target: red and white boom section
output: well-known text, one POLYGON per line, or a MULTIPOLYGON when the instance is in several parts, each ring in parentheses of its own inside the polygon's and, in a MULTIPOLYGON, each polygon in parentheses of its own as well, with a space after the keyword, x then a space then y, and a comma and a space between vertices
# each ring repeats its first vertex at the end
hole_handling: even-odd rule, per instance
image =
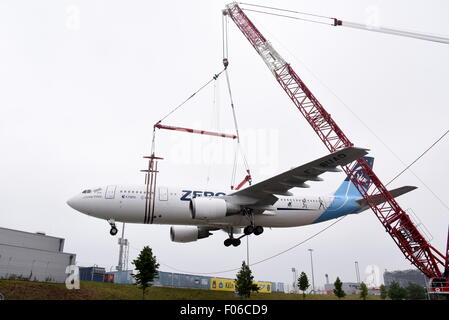
MULTIPOLYGON (((402 209, 370 167, 366 161, 361 158, 351 164, 343 167, 343 169, 363 196, 379 220, 408 260, 429 278, 448 277, 447 271, 441 271, 448 266, 447 258, 430 244, 419 231, 406 212, 402 209), (369 177, 371 182, 368 188, 364 176, 369 177), (379 205, 379 196, 387 200, 379 205)), ((331 153, 346 147, 353 146, 351 142, 289 64, 285 61, 260 32, 242 10, 237 3, 229 3, 222 14, 230 17, 261 57, 275 77, 278 82, 314 130, 331 153)))

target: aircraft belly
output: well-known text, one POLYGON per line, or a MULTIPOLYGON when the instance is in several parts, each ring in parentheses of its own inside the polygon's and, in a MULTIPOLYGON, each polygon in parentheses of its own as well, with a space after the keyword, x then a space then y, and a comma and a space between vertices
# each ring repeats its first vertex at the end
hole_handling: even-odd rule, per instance
POLYGON ((306 211, 302 210, 298 211, 293 210, 289 211, 277 211, 276 215, 255 215, 255 224, 265 227, 294 227, 306 225, 311 224, 319 217, 322 211, 316 210, 308 210, 306 211))
MULTIPOLYGON (((299 211, 279 212, 275 215, 261 215, 259 214, 255 215, 255 224, 259 226, 268 227, 294 227, 312 224, 322 213, 322 210, 308 210, 307 212, 303 211, 299 211)), ((233 216, 229 216, 221 219, 209 220, 194 220, 190 219, 187 223, 182 221, 180 224, 203 225, 207 225, 211 226, 216 225, 226 225, 238 227, 244 227, 250 224, 247 217, 240 215, 235 215, 233 216)))
POLYGON ((143 223, 144 219, 145 205, 145 201, 138 199, 119 199, 119 207, 116 213, 115 220, 120 222, 137 223, 143 223))
POLYGON ((155 218, 153 222, 155 224, 160 224, 183 225, 195 225, 194 221, 191 216, 188 202, 162 202, 160 201, 155 211, 155 218))

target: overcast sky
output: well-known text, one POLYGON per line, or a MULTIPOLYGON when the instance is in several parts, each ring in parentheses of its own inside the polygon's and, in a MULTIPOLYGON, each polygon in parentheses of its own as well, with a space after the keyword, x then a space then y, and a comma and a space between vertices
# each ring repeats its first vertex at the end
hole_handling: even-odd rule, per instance
MULTIPOLYGON (((110 237, 107 222, 78 213, 66 205, 66 200, 87 187, 143 183, 145 177, 138 171, 146 166, 141 156, 148 154, 153 124, 222 69, 221 10, 228 1, 7 1, 0 3, 0 226, 33 232, 40 231, 66 239, 65 252, 76 253, 79 266, 101 265, 109 269, 117 264, 118 252, 117 237, 110 237)), ((369 148, 375 159, 375 171, 385 184, 448 129, 448 109, 449 45, 350 29, 331 27, 252 13, 247 14, 279 52, 294 68, 356 146, 369 148)), ((246 152, 256 182, 327 154, 327 150, 279 86, 263 62, 237 28, 229 22, 229 70, 238 119, 246 152)), ((370 210, 356 216, 349 216, 312 240, 276 258, 252 267, 256 280, 292 282, 291 267, 310 274, 309 247, 314 249, 315 285, 322 286, 328 273, 332 283, 338 275, 344 281, 356 281, 354 262, 359 261, 362 277, 367 266, 376 265, 382 270, 409 269, 410 265, 370 210)), ((227 190, 231 178, 232 142, 172 132, 158 132, 156 152, 166 159, 160 163, 159 184, 204 189, 227 190)), ((445 1, 324 1, 260 1, 256 3, 340 18, 347 21, 363 23, 375 17, 380 25, 449 36, 449 4, 445 1)), ((130 258, 134 259, 144 244, 152 247, 164 271, 184 270, 193 273, 212 273, 239 267, 246 256, 246 240, 238 248, 222 246, 227 234, 219 232, 207 239, 187 244, 172 243, 169 237, 169 226, 128 224, 125 235, 131 243, 130 258)), ((412 168, 416 176, 408 171, 388 187, 415 185, 417 190, 398 199, 404 209, 411 208, 433 235, 433 245, 444 252, 449 218, 447 183, 449 155, 449 142, 446 138, 412 168)), ((214 85, 210 86, 163 123, 231 132, 233 125, 223 77, 216 84, 214 105, 214 85)), ((334 221, 314 225, 287 229, 267 229, 262 236, 250 238, 250 260, 256 262, 297 244, 334 221)), ((293 190, 297 194, 332 194, 344 178, 344 174, 326 173, 323 182, 313 183, 311 189, 293 190)), ((216 275, 234 278, 235 271, 216 275)), ((237 178, 243 177, 243 169, 240 165, 237 178)))

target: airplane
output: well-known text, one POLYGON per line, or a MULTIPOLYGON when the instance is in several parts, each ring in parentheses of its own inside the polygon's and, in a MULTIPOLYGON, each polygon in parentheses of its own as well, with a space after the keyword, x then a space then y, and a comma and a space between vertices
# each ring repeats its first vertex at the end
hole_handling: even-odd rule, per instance
MULTIPOLYGON (((253 234, 257 236, 263 233, 264 228, 276 228, 295 227, 319 223, 351 214, 357 214, 366 210, 370 207, 348 176, 332 195, 305 196, 295 195, 288 190, 295 188, 308 188, 307 181, 324 181, 320 176, 326 172, 342 172, 338 167, 346 165, 362 157, 372 166, 375 158, 367 157, 368 149, 348 147, 335 152, 242 189, 226 193, 221 191, 202 191, 192 188, 185 188, 158 186, 155 190, 156 194, 147 192, 147 185, 111 185, 85 190, 68 200, 67 204, 74 209, 87 215, 106 220, 111 225, 110 234, 114 236, 118 231, 115 222, 170 225, 170 237, 172 241, 183 243, 196 241, 211 236, 213 231, 222 230, 228 233, 228 238, 224 241, 224 245, 238 247, 241 243, 241 238, 253 234), (146 204, 148 195, 154 198, 154 206, 147 208, 146 204), (235 237, 235 233, 242 236, 235 237)), ((390 190, 392 197, 397 197, 416 189, 413 185, 390 190)), ((381 195, 374 195, 372 199, 378 204, 386 201, 381 195)), ((365 190, 369 189, 370 178, 362 176, 364 183, 365 190)), ((355 166, 355 172, 362 174, 355 166)))

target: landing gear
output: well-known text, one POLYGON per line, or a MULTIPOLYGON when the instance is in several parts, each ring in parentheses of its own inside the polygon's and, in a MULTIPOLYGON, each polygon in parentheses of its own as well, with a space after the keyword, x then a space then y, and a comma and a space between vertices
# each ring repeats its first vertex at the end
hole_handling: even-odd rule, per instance
POLYGON ((255 226, 250 225, 244 228, 244 234, 248 236, 249 235, 253 233, 255 228, 253 227, 255 226))
POLYGON ((229 238, 224 241, 224 246, 228 247, 232 245, 235 247, 239 246, 241 244, 241 240, 240 239, 246 236, 253 234, 257 236, 263 233, 264 230, 262 226, 257 226, 255 225, 254 216, 251 208, 244 208, 243 211, 243 215, 247 217, 250 223, 249 225, 245 227, 243 231, 243 235, 237 238, 233 238, 233 231, 232 226, 228 234, 229 234, 229 238))
POLYGON ((264 230, 262 226, 258 226, 254 228, 254 235, 258 236, 258 235, 262 234, 264 230))
POLYGON ((115 227, 111 227, 110 232, 111 235, 114 236, 118 233, 118 229, 115 227))
POLYGON ((249 219, 250 225, 244 228, 244 234, 247 236, 253 233, 257 236, 263 233, 263 227, 259 226, 256 226, 255 223, 254 215, 252 211, 252 209, 246 208, 244 209, 243 210, 243 214, 249 219))
POLYGON ((111 226, 110 233, 111 236, 115 236, 118 232, 118 230, 115 224, 115 223, 114 219, 110 219, 109 221, 108 219, 108 222, 110 225, 111 226))
POLYGON ((241 244, 241 240, 238 238, 229 238, 225 240, 224 243, 225 246, 228 247, 231 245, 233 245, 235 247, 239 246, 241 244))
POLYGON ((251 225, 244 228, 244 234, 247 236, 253 233, 257 236, 258 235, 262 234, 264 230, 262 226, 251 226, 251 225))
POLYGON ((234 238, 236 239, 232 239, 232 245, 235 247, 239 246, 241 244, 241 240, 238 238, 234 238))
POLYGON ((229 236, 229 238, 224 241, 224 245, 227 247, 228 247, 232 245, 235 247, 239 246, 241 243, 241 242, 240 238, 242 238, 244 235, 240 237, 238 238, 234 238, 233 231, 234 231, 232 226, 228 232, 229 236))

